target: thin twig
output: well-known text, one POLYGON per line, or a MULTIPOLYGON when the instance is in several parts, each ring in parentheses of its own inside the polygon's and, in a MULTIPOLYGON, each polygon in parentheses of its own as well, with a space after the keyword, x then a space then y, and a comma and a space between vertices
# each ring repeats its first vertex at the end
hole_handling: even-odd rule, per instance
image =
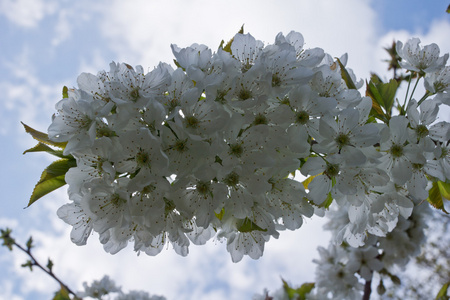
POLYGON ((362 300, 368 300, 370 299, 371 291, 372 291, 371 288, 371 282, 372 284, 371 280, 367 280, 369 281, 366 281, 364 289, 364 294, 362 298, 362 300))
POLYGON ((41 265, 35 258, 31 253, 31 249, 27 250, 20 245, 18 244, 14 241, 14 245, 24 252, 31 258, 31 262, 33 266, 36 266, 42 270, 58 282, 63 288, 67 290, 67 292, 73 295, 76 299, 80 299, 82 298, 78 298, 76 294, 65 284, 58 278, 56 276, 49 268, 48 270, 41 265))

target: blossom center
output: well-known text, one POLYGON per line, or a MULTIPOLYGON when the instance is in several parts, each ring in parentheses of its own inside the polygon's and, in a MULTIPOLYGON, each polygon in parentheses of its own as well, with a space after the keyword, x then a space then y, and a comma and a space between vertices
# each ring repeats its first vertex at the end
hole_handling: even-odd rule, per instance
POLYGON ((150 167, 150 158, 148 153, 142 150, 140 150, 137 154, 135 159, 138 166, 143 167, 150 167))
POLYGON ((335 141, 340 149, 344 146, 348 145, 350 144, 350 140, 349 136, 343 133, 341 133, 336 137, 335 141))
POLYGON ((195 129, 199 127, 199 124, 200 122, 198 118, 194 116, 187 116, 185 119, 185 123, 187 128, 193 128, 195 129))
POLYGON ((252 94, 251 90, 245 89, 247 88, 241 87, 243 88, 239 91, 238 96, 238 98, 243 101, 248 99, 252 98, 252 94))
POLYGON ((403 147, 401 145, 395 144, 393 145, 392 145, 389 151, 392 156, 396 158, 403 156, 403 147))
POLYGON ((302 124, 302 125, 306 124, 309 120, 309 114, 305 111, 299 111, 301 112, 297 112, 296 117, 296 123, 302 124))
POLYGON ((203 181, 199 181, 196 186, 196 189, 199 194, 206 196, 210 194, 210 187, 211 183, 209 182, 203 181))
POLYGON ((323 172, 330 178, 337 176, 339 173, 339 165, 335 164, 327 164, 326 170, 323 172))
POLYGON ((243 146, 242 148, 242 143, 235 143, 228 146, 230 147, 229 154, 236 157, 240 157, 244 151, 243 146))
POLYGON ((281 80, 279 76, 277 75, 279 74, 273 74, 272 77, 272 87, 277 87, 281 86, 282 81, 281 80))
POLYGON ((239 183, 239 175, 233 171, 233 172, 230 173, 225 177, 224 182, 225 183, 229 186, 234 187, 239 183))
POLYGON ((268 123, 268 121, 265 115, 261 113, 260 113, 256 115, 254 120, 253 123, 255 125, 262 125, 260 124, 267 125, 268 123))
POLYGON ((416 133, 419 138, 422 138, 428 135, 429 132, 426 126, 424 125, 420 125, 416 127, 416 133))

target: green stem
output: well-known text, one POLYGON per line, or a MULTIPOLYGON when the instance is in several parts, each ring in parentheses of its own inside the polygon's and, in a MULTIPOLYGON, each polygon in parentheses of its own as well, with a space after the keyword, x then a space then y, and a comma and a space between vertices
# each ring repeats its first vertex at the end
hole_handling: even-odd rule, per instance
POLYGON ((404 102, 403 106, 401 108, 402 112, 400 112, 401 115, 404 110, 407 102, 409 90, 411 84, 412 76, 413 75, 411 72, 410 77, 408 83, 407 89, 404 102))
POLYGON ((428 90, 420 100, 419 100, 417 105, 419 106, 420 104, 430 96, 434 94, 435 93, 433 93, 429 91, 428 90))
POLYGON ((409 104, 410 103, 416 89, 419 81, 422 76, 419 75, 419 77, 417 79, 411 94, 409 99, 408 101, 408 105, 405 107, 408 108, 409 104))

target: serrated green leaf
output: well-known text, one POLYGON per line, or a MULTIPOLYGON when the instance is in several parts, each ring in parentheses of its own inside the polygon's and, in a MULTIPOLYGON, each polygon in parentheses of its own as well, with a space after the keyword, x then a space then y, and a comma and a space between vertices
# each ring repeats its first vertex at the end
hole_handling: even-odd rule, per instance
POLYGON ((76 166, 76 161, 72 158, 70 159, 64 159, 58 160, 50 164, 43 172, 39 181, 36 185, 30 198, 29 202, 27 206, 28 207, 36 201, 45 195, 65 185, 65 175, 70 168, 76 166))
POLYGON ((24 127, 26 132, 30 134, 33 138, 42 143, 64 149, 67 143, 68 142, 55 142, 50 140, 47 134, 36 130, 27 125, 22 122, 21 122, 24 127))
POLYGON ((55 297, 54 295, 53 300, 71 300, 69 293, 65 287, 61 285, 61 289, 55 293, 55 297))
POLYGON ((260 227, 256 224, 252 222, 249 218, 244 218, 246 219, 241 220, 237 223, 237 227, 238 231, 243 232, 261 231, 266 232, 267 230, 260 227))
POLYGON ((64 175, 62 175, 45 181, 36 185, 30 198, 29 202, 27 206, 28 207, 38 200, 39 199, 49 193, 65 185, 66 183, 64 179, 64 175))
POLYGON ((433 182, 432 188, 429 191, 429 196, 427 200, 432 206, 448 214, 444 207, 443 201, 444 199, 448 199, 449 195, 448 196, 449 190, 449 185, 450 184, 439 181, 437 182, 433 182))
POLYGON ((66 86, 64 86, 62 92, 63 99, 68 98, 69 98, 68 93, 68 87, 66 86))
POLYGON ((72 157, 71 155, 67 156, 63 154, 63 150, 56 150, 40 142, 37 145, 29 149, 24 151, 23 154, 31 152, 46 152, 55 156, 62 158, 68 158, 72 157))
POLYGON ((343 64, 341 62, 339 58, 336 58, 337 61, 340 67, 341 72, 341 76, 344 81, 349 89, 357 89, 356 86, 352 80, 350 75, 343 64))
POLYGON ((63 175, 65 175, 70 168, 75 167, 76 167, 76 161, 74 158, 68 159, 64 158, 66 159, 63 159, 57 160, 53 162, 44 170, 38 183, 41 183, 52 178, 57 177, 63 175))

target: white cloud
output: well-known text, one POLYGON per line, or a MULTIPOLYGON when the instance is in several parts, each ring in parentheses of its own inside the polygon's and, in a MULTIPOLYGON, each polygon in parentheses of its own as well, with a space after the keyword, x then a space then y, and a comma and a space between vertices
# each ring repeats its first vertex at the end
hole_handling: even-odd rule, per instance
POLYGON ((54 28, 55 34, 51 42, 52 46, 57 46, 70 37, 72 32, 72 26, 69 11, 66 9, 59 11, 58 16, 57 24, 54 28))
MULTIPOLYGON (((0 121, 0 134, 6 135, 8 133, 25 133, 19 121, 22 121, 28 125, 38 130, 43 131, 49 126, 56 102, 60 100, 62 96, 61 92, 65 82, 59 82, 51 84, 43 82, 39 77, 39 74, 30 58, 31 49, 25 47, 22 51, 8 61, 2 60, 1 62, 9 76, 6 80, 0 81, 0 88, 4 96, 3 100, 0 103, 2 110, 0 121)), ((30 146, 29 140, 20 139, 21 146, 30 146)))
MULTIPOLYGON (((305 36, 306 47, 321 47, 334 56, 349 52, 349 67, 353 68, 357 76, 367 77, 370 70, 381 70, 385 68, 380 61, 386 58, 381 47, 390 45, 394 36, 398 39, 406 39, 415 34, 406 32, 393 32, 380 37, 376 29, 376 16, 369 6, 369 1, 350 0, 344 1, 284 1, 283 3, 266 0, 256 1, 208 1, 204 0, 186 1, 146 1, 142 0, 108 2, 103 8, 102 32, 119 58, 131 64, 140 64, 150 69, 160 61, 171 62, 173 58, 170 48, 170 42, 182 47, 195 43, 205 43, 214 50, 222 39, 229 40, 244 22, 245 31, 266 42, 272 42, 279 31, 288 32, 295 29, 305 36)), ((49 256, 55 261, 55 272, 77 290, 82 288, 82 282, 99 279, 106 273, 126 290, 133 289, 144 289, 151 293, 164 295, 171 299, 242 299, 267 287, 273 291, 281 286, 280 276, 294 284, 314 280, 314 265, 311 261, 313 257, 317 257, 316 246, 329 244, 329 233, 323 233, 321 219, 308 220, 304 226, 295 232, 283 232, 278 240, 271 239, 266 246, 265 254, 260 260, 254 261, 247 257, 237 264, 232 263, 224 243, 212 242, 200 247, 192 246, 188 257, 183 258, 175 254, 171 247, 156 257, 149 257, 144 254, 137 257, 130 247, 114 256, 104 253, 96 235, 92 236, 86 246, 78 247, 72 244, 69 237, 70 228, 55 216, 56 208, 69 200, 62 189, 40 203, 34 204, 42 208, 27 213, 30 218, 48 221, 50 231, 30 231, 37 243, 36 255, 45 260, 49 256)), ((0 104, 5 111, 17 113, 21 119, 41 130, 49 125, 41 121, 40 114, 45 114, 45 120, 49 120, 55 103, 60 97, 62 83, 44 84, 39 80, 25 50, 10 66, 11 77, 22 80, 20 84, 13 82, 0 83, 8 101, 0 104)), ((50 277, 21 269, 16 272, 23 283, 23 296, 31 290, 43 292, 49 299, 54 292, 50 277)), ((428 33, 424 36, 423 43, 437 42, 447 53, 450 48, 448 37, 449 22, 442 20, 435 22, 428 33)), ((70 36, 72 29, 66 18, 72 19, 82 10, 78 8, 73 11, 60 11, 59 28, 53 42, 56 46, 70 36)), ((29 7, 34 7, 36 14, 23 20, 11 20, 19 25, 27 27, 34 26, 46 15, 54 12, 41 1, 30 1, 29 7)), ((81 58, 80 72, 96 73, 99 69, 107 69, 107 63, 95 50, 91 60, 81 58)), ((13 1, 0 1, 0 8, 9 19, 15 8, 16 16, 28 16, 28 8, 14 6, 13 1)), ((14 267, 23 263, 23 257, 14 257, 14 267)), ((5 119, 0 124, 0 128, 8 128, 10 122, 5 119)), ((12 294, 11 287, 0 296, 12 294)), ((16 1, 24 6, 28 1, 16 1)))
MULTIPOLYGON (((450 21, 443 19, 439 20, 435 20, 431 23, 429 31, 424 33, 421 30, 413 32, 409 32, 405 30, 391 31, 378 38, 376 46, 376 51, 374 54, 374 61, 379 62, 374 65, 372 70, 383 78, 388 78, 392 77, 392 71, 387 71, 387 64, 382 62, 384 60, 389 58, 386 52, 383 48, 391 46, 393 41, 401 41, 404 43, 412 37, 416 37, 420 38, 422 47, 435 42, 440 48, 440 57, 446 53, 450 53, 450 39, 448 39, 448 34, 450 31, 450 21)), ((441 104, 439 114, 439 122, 444 120, 450 122, 450 107, 441 104)), ((414 93, 415 98, 420 99, 425 92, 422 79, 414 93)), ((396 96, 402 101, 404 99, 406 91, 406 83, 404 83, 396 96)))
POLYGON ((12 280, 7 281, 3 282, 2 283, 2 289, 0 292, 0 299, 17 300, 23 300, 23 298, 15 294, 13 290, 14 284, 12 280))
POLYGON ((19 26, 25 27, 29 28, 34 27, 47 15, 53 14, 57 8, 57 1, 31 0, 0 0, 0 14, 2 14, 11 22, 19 26))
POLYGON ((110 40, 110 47, 116 50, 120 59, 134 65, 139 64, 151 68, 161 61, 172 62, 173 56, 170 50, 170 44, 174 43, 183 48, 194 43, 203 43, 215 50, 222 39, 228 40, 238 31, 241 25, 245 23, 245 30, 264 42, 273 42, 276 34, 281 31, 286 34, 293 29, 304 34, 307 47, 321 47, 334 56, 339 56, 348 51, 350 55, 350 63, 358 73, 366 70, 371 64, 362 58, 370 56, 374 48, 373 37, 376 33, 374 29, 375 15, 368 5, 368 1, 351 0, 338 2, 330 1, 284 1, 282 5, 278 2, 266 0, 262 1, 209 1, 203 0, 189 1, 153 1, 136 0, 127 2, 114 0, 103 13, 102 33, 110 40))

